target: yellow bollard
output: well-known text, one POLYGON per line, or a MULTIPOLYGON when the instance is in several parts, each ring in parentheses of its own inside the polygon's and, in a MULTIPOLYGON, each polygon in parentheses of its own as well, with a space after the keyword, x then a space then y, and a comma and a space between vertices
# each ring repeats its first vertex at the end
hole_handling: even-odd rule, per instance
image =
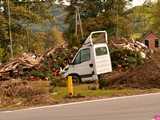
POLYGON ((73 97, 73 83, 72 76, 68 76, 67 87, 68 85, 68 95, 69 97, 73 97))

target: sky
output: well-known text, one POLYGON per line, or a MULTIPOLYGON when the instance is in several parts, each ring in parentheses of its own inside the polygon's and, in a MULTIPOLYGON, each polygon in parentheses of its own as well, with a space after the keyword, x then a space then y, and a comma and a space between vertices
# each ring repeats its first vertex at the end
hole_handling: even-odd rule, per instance
POLYGON ((135 6, 143 4, 145 0, 133 0, 133 6, 135 6))

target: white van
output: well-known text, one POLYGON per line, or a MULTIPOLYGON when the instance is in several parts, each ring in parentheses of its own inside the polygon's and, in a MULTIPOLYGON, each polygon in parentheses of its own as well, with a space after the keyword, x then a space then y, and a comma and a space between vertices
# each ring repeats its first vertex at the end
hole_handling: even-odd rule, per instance
POLYGON ((62 70, 61 69, 61 73, 64 77, 71 76, 73 77, 73 79, 79 82, 80 81, 84 82, 85 81, 89 81, 98 80, 98 75, 104 74, 105 73, 112 72, 112 68, 110 54, 107 44, 108 43, 107 38, 107 32, 105 31, 94 31, 96 32, 92 32, 84 43, 83 45, 76 54, 71 63, 68 65, 62 70))

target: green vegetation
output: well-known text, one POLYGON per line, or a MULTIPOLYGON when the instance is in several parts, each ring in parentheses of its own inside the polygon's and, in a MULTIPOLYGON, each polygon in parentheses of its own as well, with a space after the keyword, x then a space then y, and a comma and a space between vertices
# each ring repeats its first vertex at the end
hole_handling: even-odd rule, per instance
POLYGON ((120 38, 121 37, 129 38, 139 40, 148 32, 152 31, 159 34, 160 32, 160 28, 158 27, 160 19, 159 8, 160 10, 160 1, 156 2, 158 3, 146 3, 141 6, 137 6, 129 9, 125 6, 127 6, 130 4, 131 0, 108 0, 104 2, 105 1, 95 0, 91 1, 87 0, 83 0, 83 2, 79 3, 75 0, 72 0, 72 5, 67 8, 68 14, 68 15, 65 22, 69 24, 69 27, 66 33, 66 37, 67 37, 71 46, 77 45, 78 44, 84 41, 81 37, 79 33, 78 37, 80 41, 77 41, 74 32, 75 34, 75 6, 79 6, 82 21, 82 25, 84 30, 84 35, 87 36, 91 31, 100 30, 106 30, 108 33, 110 38, 114 38, 115 36, 120 38))
MULTIPOLYGON (((113 97, 134 95, 141 94, 150 93, 159 92, 160 90, 158 89, 135 89, 131 88, 115 89, 105 89, 101 90, 99 89, 93 90, 89 89, 92 84, 81 84, 83 85, 75 86, 74 89, 74 95, 78 97, 79 95, 80 97, 78 98, 84 97, 84 99, 84 101, 86 97, 86 99, 90 99, 103 98, 113 97)), ((54 99, 58 102, 64 102, 66 98, 67 94, 67 88, 65 87, 57 87, 54 89, 54 93, 52 95, 54 99)))
POLYGON ((131 0, 109 0, 105 1, 95 0, 89 1, 91 0, 82 0, 82 2, 80 3, 76 0, 71 0, 71 6, 67 7, 68 15, 65 22, 69 24, 69 27, 66 33, 66 35, 68 39, 71 46, 76 45, 84 41, 83 39, 82 41, 79 35, 78 37, 80 41, 77 41, 74 32, 75 34, 75 6, 77 6, 79 7, 83 25, 84 32, 84 36, 88 36, 88 35, 91 31, 102 30, 106 30, 109 34, 110 38, 112 36, 118 35, 120 38, 120 36, 129 37, 131 32, 131 24, 130 20, 127 16, 126 11, 127 10, 126 5, 130 3, 131 0))
MULTIPOLYGON (((9 32, 9 27, 11 28, 13 46, 13 51, 14 57, 18 56, 25 52, 29 53, 30 52, 40 56, 49 49, 59 45, 64 45, 62 48, 57 48, 54 53, 46 57, 41 66, 36 69, 27 71, 26 75, 29 81, 18 80, 14 81, 0 81, 0 108, 39 105, 44 105, 68 102, 67 94, 66 81, 60 78, 58 75, 60 67, 64 67, 70 61, 80 44, 84 42, 85 39, 81 39, 80 34, 75 37, 75 6, 79 6, 80 14, 82 20, 82 24, 84 32, 84 38, 86 38, 90 32, 100 30, 105 30, 108 32, 109 40, 112 38, 118 40, 119 38, 123 38, 140 40, 146 32, 152 31, 156 33, 160 34, 160 0, 156 3, 150 3, 128 9, 126 5, 130 4, 131 0, 81 0, 81 4, 76 0, 71 0, 71 6, 65 8, 65 12, 68 16, 65 16, 65 24, 69 26, 62 33, 59 29, 59 26, 54 24, 55 23, 55 19, 52 13, 54 3, 50 0, 46 2, 33 3, 31 4, 26 2, 18 3, 14 0, 10 0, 11 21, 11 25, 9 26, 8 19, 9 17, 7 11, 9 9, 5 0, 4 4, 5 12, 0 13, 0 63, 8 61, 10 57, 11 50, 9 32), (33 25, 40 25, 42 24, 49 24, 50 28, 47 30, 33 31, 33 25), (69 50, 65 46, 63 43, 67 43, 69 50), (38 80, 36 81, 30 81, 32 80, 38 80)), ((131 95, 156 92, 160 92, 160 89, 155 89, 155 85, 159 87, 157 83, 159 72, 157 65, 153 66, 151 64, 145 65, 148 69, 142 67, 134 70, 131 75, 125 74, 126 77, 119 79, 119 75, 115 80, 119 87, 108 89, 108 81, 102 79, 100 82, 100 88, 106 88, 104 89, 98 89, 92 84, 84 84, 75 86, 74 93, 75 91, 75 95, 72 99, 78 102, 77 98, 92 99, 100 97, 109 97, 131 95), (134 78, 129 85, 129 88, 126 87, 128 82, 131 78, 134 78), (120 85, 127 84, 123 89, 120 85), (135 74, 140 76, 138 80, 135 76, 135 74), (147 82, 146 89, 139 89, 144 87, 147 82), (154 83, 154 87, 148 86, 154 83), (137 81, 138 86, 134 85, 137 81), (155 75, 154 69, 157 69, 155 75), (155 78, 151 76, 154 73, 155 78), (144 79, 147 81, 139 81, 144 79), (141 75, 145 72, 144 76, 141 75), (150 67, 154 67, 151 70, 150 67), (136 72, 140 69, 140 72, 136 72), (134 89, 136 86, 138 89, 134 89), (151 72, 146 72, 147 70, 151 72)), ((128 50, 120 49, 111 49, 111 54, 113 67, 134 68, 141 64, 145 61, 140 57, 139 53, 128 50)), ((78 26, 78 34, 80 30, 78 26)))
POLYGON ((160 1, 158 0, 158 2, 156 3, 148 3, 144 4, 141 6, 137 6, 127 11, 128 13, 128 18, 129 16, 131 23, 132 21, 132 33, 131 38, 138 39, 138 40, 142 37, 148 32, 152 32, 151 31, 156 33, 159 34, 160 30, 160 28, 158 26, 160 19, 159 21, 160 17, 159 11, 160 9, 160 1))
MULTIPOLYGON (((155 32, 159 34, 160 33, 159 22, 160 16, 159 12, 160 6, 160 2, 156 3, 148 3, 141 6, 137 6, 129 9, 128 8, 132 0, 109 0, 105 1, 97 0, 81 0, 81 4, 76 0, 71 0, 71 6, 67 7, 64 11, 65 15, 62 15, 66 22, 61 24, 70 25, 62 31, 66 31, 64 33, 59 31, 59 26, 55 24, 56 19, 51 13, 54 9, 58 8, 54 6, 54 2, 50 0, 46 2, 31 3, 23 2, 19 3, 14 0, 10 0, 11 22, 11 28, 13 44, 13 48, 14 56, 17 56, 25 52, 30 52, 38 54, 38 55, 44 53, 47 49, 52 48, 57 45, 65 42, 72 46, 80 46, 80 43, 83 43, 84 39, 82 39, 79 34, 78 35, 78 40, 76 39, 75 32, 75 6, 79 6, 80 14, 82 20, 82 24, 84 33, 84 38, 92 31, 99 30, 107 30, 109 38, 122 37, 129 38, 133 38, 139 40, 146 33, 151 31, 155 32), (43 28, 39 31, 33 31, 35 25, 40 26, 43 24, 49 24, 50 28, 47 30, 42 30, 43 28), (65 35, 65 39, 63 38, 65 35)), ((10 40, 8 30, 9 32, 8 15, 7 10, 8 10, 6 1, 4 2, 5 12, 1 13, 0 16, 0 60, 3 62, 7 61, 10 57, 10 40)), ((80 34, 80 30, 78 26, 78 32, 80 34)), ((58 7, 62 10, 63 8, 58 7)))
POLYGON ((47 39, 47 34, 45 33, 36 33, 32 31, 32 25, 37 24, 39 24, 47 21, 53 22, 53 16, 51 16, 49 12, 50 9, 48 9, 52 6, 52 2, 50 1, 44 3, 42 2, 36 2, 32 3, 28 2, 17 2, 13 0, 9 0, 10 6, 10 8, 8 8, 7 3, 7 1, 4 1, 3 7, 5 8, 5 11, 1 13, 0 14, 0 60, 3 62, 7 61, 10 57, 11 46, 10 45, 10 39, 12 40, 13 44, 13 52, 14 56, 20 55, 21 54, 25 52, 31 52, 40 53, 44 52, 45 46, 45 42, 47 39), (9 28, 11 29, 11 39, 9 36, 9 28), (10 17, 10 19, 11 25, 9 26, 9 22, 8 18, 10 17), (9 9, 11 14, 9 17, 8 10, 9 9), (3 53, 2 51, 3 49, 3 53))
POLYGON ((126 69, 131 68, 133 68, 137 66, 142 64, 143 62, 144 64, 144 60, 141 56, 139 52, 129 50, 125 49, 111 49, 111 57, 112 61, 112 65, 115 69, 118 65, 121 65, 121 67, 126 69))
POLYGON ((73 98, 68 98, 67 95, 67 87, 62 85, 65 85, 67 81, 63 81, 63 83, 59 84, 58 85, 56 81, 57 86, 52 85, 50 86, 51 83, 47 81, 25 81, 17 80, 15 81, 7 81, 2 83, 1 81, 0 86, 0 102, 1 100, 0 106, 0 110, 18 109, 32 106, 36 106, 47 105, 64 103, 76 101, 92 100, 100 98, 106 98, 115 97, 126 96, 142 94, 153 93, 160 92, 160 89, 154 89, 156 88, 148 89, 141 89, 127 88, 115 89, 117 88, 111 89, 113 88, 107 89, 93 89, 95 85, 96 84, 83 84, 74 86, 74 94, 73 98))

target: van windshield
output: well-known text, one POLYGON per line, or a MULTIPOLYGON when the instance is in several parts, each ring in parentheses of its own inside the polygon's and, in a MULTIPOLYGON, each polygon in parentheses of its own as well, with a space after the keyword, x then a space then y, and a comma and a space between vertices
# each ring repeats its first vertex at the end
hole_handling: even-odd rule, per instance
POLYGON ((80 50, 80 51, 77 55, 73 63, 74 64, 79 64, 90 60, 90 48, 88 48, 84 49, 80 50))
POLYGON ((108 54, 107 49, 106 47, 99 47, 97 48, 96 49, 96 56, 99 56, 108 54))

